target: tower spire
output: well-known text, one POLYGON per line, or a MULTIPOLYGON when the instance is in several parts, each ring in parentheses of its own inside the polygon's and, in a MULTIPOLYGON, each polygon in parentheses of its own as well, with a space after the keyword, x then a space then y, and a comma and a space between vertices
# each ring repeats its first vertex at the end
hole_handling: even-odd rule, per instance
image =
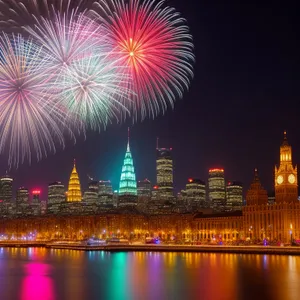
POLYGON ((82 200, 82 197, 80 183, 79 177, 77 172, 75 163, 76 163, 75 159, 73 160, 74 164, 70 177, 68 189, 67 200, 69 202, 78 202, 82 200))
POLYGON ((128 137, 127 148, 127 152, 130 151, 130 129, 128 126, 128 137))
POLYGON ((290 145, 288 143, 287 136, 287 132, 288 131, 284 130, 284 135, 283 144, 281 145, 286 146, 290 145))

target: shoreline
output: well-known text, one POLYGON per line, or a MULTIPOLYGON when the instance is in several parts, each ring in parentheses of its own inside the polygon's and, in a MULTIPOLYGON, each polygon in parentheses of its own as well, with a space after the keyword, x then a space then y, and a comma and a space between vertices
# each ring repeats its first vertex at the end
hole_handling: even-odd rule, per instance
POLYGON ((203 253, 221 253, 244 254, 264 254, 287 255, 300 255, 300 247, 295 247, 287 246, 289 247, 271 246, 233 246, 215 245, 193 245, 195 246, 187 245, 149 245, 145 244, 137 245, 114 245, 92 246, 78 245, 63 243, 60 244, 43 242, 21 243, 20 242, 6 243, 0 242, 0 247, 20 248, 39 247, 50 249, 65 250, 88 251, 96 251, 119 252, 134 252, 138 251, 147 252, 180 252, 203 253))

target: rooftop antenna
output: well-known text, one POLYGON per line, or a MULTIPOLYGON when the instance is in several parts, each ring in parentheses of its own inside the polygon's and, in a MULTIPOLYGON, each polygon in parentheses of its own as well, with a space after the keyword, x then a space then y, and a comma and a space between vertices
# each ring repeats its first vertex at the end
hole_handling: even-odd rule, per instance
POLYGON ((158 149, 159 141, 159 137, 157 137, 156 144, 156 149, 158 149))

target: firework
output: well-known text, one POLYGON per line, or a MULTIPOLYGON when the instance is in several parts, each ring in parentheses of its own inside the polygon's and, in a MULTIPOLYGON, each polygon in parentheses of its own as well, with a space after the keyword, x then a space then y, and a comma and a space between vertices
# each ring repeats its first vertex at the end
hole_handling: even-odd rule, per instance
POLYGON ((25 160, 30 161, 35 153, 38 160, 47 155, 48 151, 55 152, 55 144, 56 142, 63 146, 64 142, 62 131, 63 125, 60 120, 64 119, 63 112, 53 108, 51 98, 52 96, 47 87, 49 83, 49 77, 45 70, 47 70, 47 62, 46 55, 41 47, 36 46, 32 41, 26 41, 19 35, 10 37, 7 35, 0 36, 0 152, 6 151, 9 153, 8 162, 10 166, 14 165, 17 166, 25 160))
POLYGON ((185 20, 172 7, 164 7, 164 1, 159 2, 148 0, 144 1, 136 0, 129 0, 128 2, 120 0, 100 0, 94 3, 94 7, 91 13, 102 23, 103 23, 110 33, 111 38, 115 40, 115 45, 123 57, 123 65, 127 66, 131 69, 132 83, 132 88, 135 93, 132 109, 132 111, 140 113, 143 119, 147 114, 153 117, 160 112, 164 112, 169 106, 173 107, 174 102, 177 97, 182 97, 183 91, 188 89, 190 81, 193 75, 192 65, 194 61, 192 38, 185 20))
POLYGON ((24 28, 34 39, 38 43, 44 47, 45 51, 47 51, 54 70, 59 71, 71 65, 73 61, 80 59, 88 53, 93 54, 94 48, 98 43, 98 38, 96 38, 95 31, 102 32, 100 25, 95 26, 95 22, 84 15, 83 13, 77 15, 77 10, 72 10, 71 12, 62 14, 58 13, 54 13, 52 19, 41 18, 41 20, 36 19, 36 24, 34 27, 26 26, 24 28))
POLYGON ((130 102, 131 91, 128 87, 130 79, 127 69, 120 65, 118 55, 113 52, 104 43, 102 47, 97 47, 97 52, 92 55, 88 53, 81 58, 73 61, 71 65, 60 74, 55 84, 59 91, 58 95, 59 105, 66 107, 70 115, 69 118, 70 122, 76 124, 84 123, 84 125, 92 129, 100 129, 105 127, 114 120, 120 121, 127 111, 127 107, 130 102))
POLYGON ((55 16, 56 13, 63 14, 75 9, 79 12, 84 12, 88 6, 89 0, 41 0, 0 0, 0 26, 5 30, 9 30, 20 31, 23 26, 34 26, 37 20, 41 20, 42 18, 51 19, 55 16))
POLYGON ((52 89, 57 96, 57 104, 66 107, 68 114, 66 121, 71 128, 77 128, 78 132, 85 131, 86 127, 97 129, 103 128, 114 119, 120 120, 126 110, 126 102, 129 102, 129 76, 126 70, 128 68, 121 63, 119 54, 114 50, 113 45, 103 27, 89 18, 84 14, 77 14, 76 10, 68 14, 55 14, 55 20, 42 19, 42 21, 37 21, 35 28, 27 27, 26 29, 37 42, 44 46, 50 58, 52 78, 54 83, 52 89))

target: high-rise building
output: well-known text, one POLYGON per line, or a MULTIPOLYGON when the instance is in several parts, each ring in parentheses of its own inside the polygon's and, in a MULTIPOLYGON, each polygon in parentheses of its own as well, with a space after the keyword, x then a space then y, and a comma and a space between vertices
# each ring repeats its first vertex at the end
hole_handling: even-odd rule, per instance
POLYGON ((98 183, 98 196, 99 204, 102 206, 114 206, 114 199, 113 190, 112 186, 111 181, 107 180, 100 180, 98 183))
POLYGON ((21 187, 17 190, 16 201, 17 206, 28 205, 29 205, 29 192, 27 188, 21 187))
POLYGON ((184 192, 184 197, 186 200, 188 207, 193 209, 204 208, 206 207, 206 187, 205 182, 199 179, 189 178, 187 184, 186 183, 186 188, 184 192))
POLYGON ((172 148, 157 148, 156 153, 157 153, 156 164, 157 184, 159 197, 163 200, 173 198, 173 165, 172 152, 172 148))
POLYGON ((247 206, 256 205, 266 205, 268 202, 268 196, 267 191, 263 188, 259 179, 258 173, 257 169, 255 169, 253 182, 252 183, 246 195, 246 202, 247 206))
POLYGON ((298 185, 297 170, 297 166, 294 167, 292 163, 292 148, 289 144, 287 140, 286 132, 284 132, 284 140, 280 148, 280 164, 278 168, 275 165, 275 200, 277 203, 288 202, 288 203, 293 202, 298 202, 298 185))
POLYGON ((39 215, 41 212, 41 204, 40 197, 41 191, 37 189, 36 189, 32 191, 32 196, 31 205, 33 212, 34 215, 39 215))
POLYGON ((229 181, 227 185, 226 205, 226 210, 229 211, 234 211, 241 210, 243 205, 243 187, 241 182, 235 181, 229 181))
POLYGON ((78 174, 76 169, 75 160, 74 161, 74 165, 71 174, 69 182, 68 190, 67 195, 67 201, 70 202, 78 202, 82 201, 82 197, 80 183, 78 174))
POLYGON ((48 205, 47 209, 49 213, 58 213, 60 209, 61 204, 65 202, 66 198, 65 193, 65 188, 63 184, 61 182, 57 181, 48 185, 48 205))
POLYGON ((140 210, 144 211, 146 210, 152 195, 151 190, 152 189, 151 182, 147 179, 142 180, 138 181, 137 186, 137 193, 138 195, 137 206, 140 210))
POLYGON ((12 200, 12 189, 13 179, 7 174, 3 176, 2 176, 0 180, 0 200, 5 203, 10 203, 12 200))
POLYGON ((137 188, 136 176, 135 174, 132 156, 131 154, 129 140, 129 128, 128 131, 128 142, 123 165, 121 175, 119 187, 119 205, 134 204, 136 204, 137 188))
POLYGON ((91 180, 88 185, 88 189, 89 190, 85 191, 84 196, 83 198, 85 203, 90 204, 97 204, 98 198, 98 192, 99 188, 98 185, 98 181, 91 180))
POLYGON ((225 186, 224 169, 210 169, 209 172, 208 186, 209 192, 209 203, 210 207, 214 209, 216 211, 225 211, 226 207, 226 199, 225 186))
POLYGON ((139 197, 151 197, 151 187, 152 189, 151 182, 147 179, 142 180, 138 181, 137 186, 137 193, 139 197))

